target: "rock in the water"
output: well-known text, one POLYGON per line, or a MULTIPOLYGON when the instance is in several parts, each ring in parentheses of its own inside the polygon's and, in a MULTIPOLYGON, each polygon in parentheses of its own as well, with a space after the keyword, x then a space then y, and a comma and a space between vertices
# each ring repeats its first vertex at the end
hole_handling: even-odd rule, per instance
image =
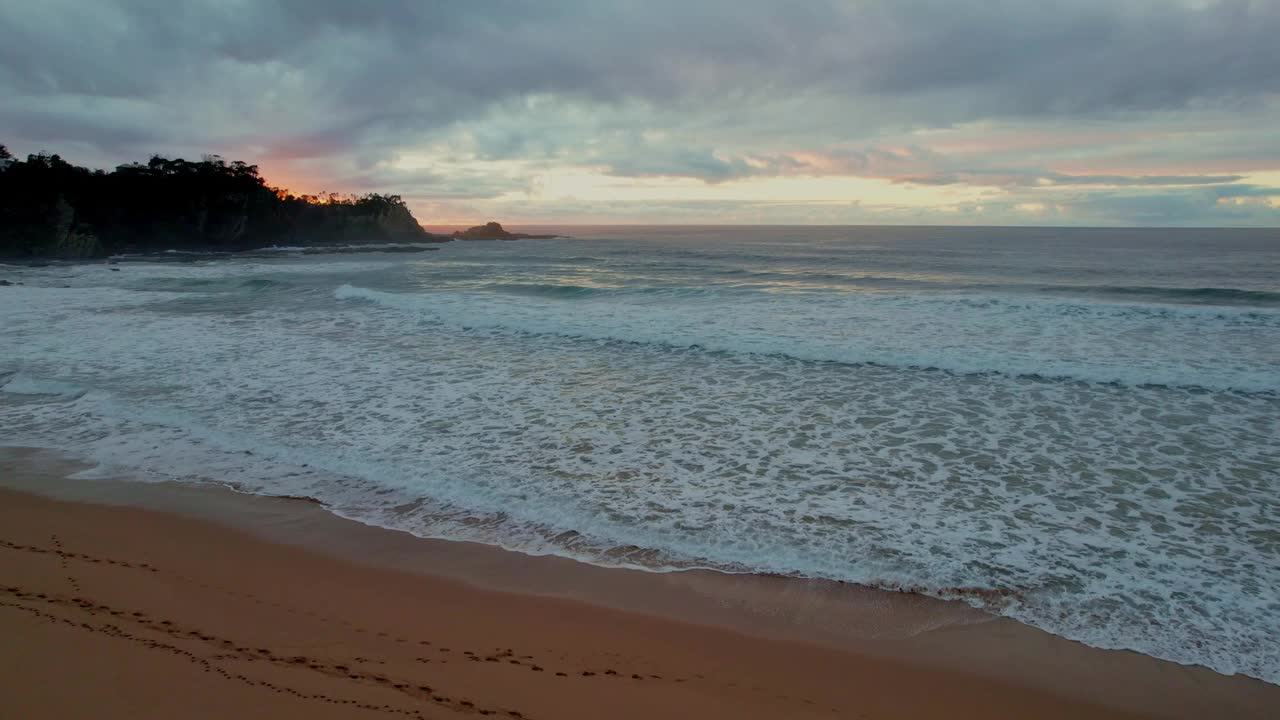
POLYGON ((522 233, 512 233, 506 230, 497 222, 492 221, 480 226, 475 226, 463 231, 456 231, 452 234, 453 238, 463 240, 506 240, 529 239, 548 239, 558 237, 554 235, 534 235, 522 233))
POLYGON ((455 238, 465 240, 494 240, 513 239, 512 234, 504 229, 498 222, 489 222, 484 225, 472 227, 464 231, 456 231, 451 235, 455 238))

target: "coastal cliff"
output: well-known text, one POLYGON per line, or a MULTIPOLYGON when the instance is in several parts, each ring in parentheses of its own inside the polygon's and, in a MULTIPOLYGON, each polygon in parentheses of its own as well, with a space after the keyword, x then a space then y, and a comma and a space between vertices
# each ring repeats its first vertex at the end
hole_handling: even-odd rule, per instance
POLYGON ((6 156, 0 163, 0 258, 89 259, 120 253, 176 249, 239 251, 278 245, 311 246, 392 243, 446 242, 449 238, 425 232, 399 196, 372 194, 360 196, 297 196, 267 185, 255 166, 211 156, 198 162, 154 157, 147 163, 124 164, 109 172, 74 166, 55 155, 32 155, 22 162, 6 156))

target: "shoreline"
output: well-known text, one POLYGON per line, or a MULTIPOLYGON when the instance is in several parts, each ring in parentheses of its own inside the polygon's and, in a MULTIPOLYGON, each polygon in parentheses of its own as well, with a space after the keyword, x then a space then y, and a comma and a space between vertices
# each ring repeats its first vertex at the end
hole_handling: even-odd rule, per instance
MULTIPOLYGON (((1242 676, 1223 676, 1203 668, 1177 665, 1126 651, 1099 650, 952 602, 826 582, 700 571, 658 573, 593 566, 557 557, 534 557, 472 543, 421 538, 340 518, 311 501, 241 494, 224 487, 103 480, 70 480, 66 476, 83 468, 46 451, 0 448, 0 472, 6 487, 43 496, 5 494, 3 527, 41 529, 38 519, 12 516, 18 507, 43 506, 45 515, 69 521, 86 515, 96 519, 82 528, 58 529, 61 538, 130 520, 131 533, 162 528, 180 537, 194 532, 250 549, 255 563, 280 555, 303 555, 346 584, 366 582, 395 589, 377 600, 327 606, 348 618, 378 618, 386 610, 378 603, 433 602, 417 592, 422 583, 460 598, 459 605, 499 603, 504 611, 471 618, 481 629, 501 615, 550 610, 570 630, 536 643, 577 647, 586 637, 638 627, 667 639, 661 649, 642 652, 650 659, 689 652, 686 637, 706 635, 716 661, 746 662, 755 673, 777 652, 833 683, 820 689, 843 717, 851 698, 842 694, 851 682, 874 699, 872 717, 988 716, 996 706, 1044 717, 1108 716, 1199 717, 1228 714, 1237 717, 1265 717, 1280 705, 1280 688, 1242 676), (950 688, 955 694, 943 705, 925 707, 910 689, 922 682, 950 688), (858 671, 826 676, 832 662, 858 671), (873 676, 874 684, 854 679, 873 676)), ((191 546, 164 548, 171 565, 191 555, 191 546)), ((784 704, 761 717, 789 716, 810 709, 784 704)), ((319 581, 308 575, 275 590, 293 592, 319 581)), ((184 573, 198 576, 211 557, 185 564, 184 573)), ((223 580, 250 593, 263 591, 251 580, 223 580)), ((708 697, 744 700, 726 686, 719 686, 708 697)), ((105 554, 118 543, 110 537, 92 543, 105 554)), ((0 548, 1 568, 10 568, 14 553, 0 548)), ((630 634, 620 646, 631 652, 639 640, 630 634)), ((564 708, 535 717, 565 717, 564 708)), ((501 696, 506 685, 490 689, 501 696)), ((787 669, 769 666, 774 675, 787 669)))
POLYGON ((64 257, 56 255, 0 255, 0 264, 18 267, 45 267, 53 265, 112 264, 143 262, 170 263, 185 263, 210 260, 245 259, 270 259, 294 256, 374 253, 391 254, 412 254, 439 250, 442 245, 458 242, 507 242, 523 240, 572 239, 569 235, 551 234, 509 233, 505 236, 481 236, 465 237, 456 233, 433 233, 424 227, 425 238, 421 239, 388 240, 379 242, 318 242, 290 244, 279 244, 231 248, 215 245, 192 245, 146 250, 121 248, 126 251, 102 255, 79 257, 64 257))

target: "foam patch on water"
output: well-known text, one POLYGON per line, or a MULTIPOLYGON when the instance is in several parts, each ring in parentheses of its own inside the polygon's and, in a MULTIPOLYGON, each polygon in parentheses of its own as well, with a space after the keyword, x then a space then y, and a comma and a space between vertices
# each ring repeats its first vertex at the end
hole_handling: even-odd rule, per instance
MULTIPOLYGON (((191 280, 212 281, 225 278, 244 279, 265 275, 269 276, 352 275, 387 269, 396 266, 393 261, 346 261, 314 262, 291 260, 283 258, 257 261, 233 260, 210 260, 187 263, 159 263, 129 262, 117 264, 84 264, 22 269, 19 277, 28 288, 39 287, 61 289, 96 287, 111 288, 136 288, 138 283, 159 280, 191 280)), ((9 277, 18 276, 14 271, 9 277)), ((138 302, 146 301, 139 297, 138 302)))
POLYGON ((74 384, 53 380, 47 380, 29 377, 21 373, 12 375, 7 380, 0 376, 0 391, 20 395, 76 396, 84 393, 84 389, 74 384))

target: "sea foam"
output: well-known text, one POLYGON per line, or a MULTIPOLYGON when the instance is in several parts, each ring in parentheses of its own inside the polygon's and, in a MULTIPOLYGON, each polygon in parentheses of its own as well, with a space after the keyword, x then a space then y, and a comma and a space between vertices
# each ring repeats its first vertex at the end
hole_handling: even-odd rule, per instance
POLYGON ((994 295, 988 290, 826 296, 817 288, 689 288, 689 269, 660 252, 639 271, 598 247, 584 264, 581 244, 539 244, 550 256, 529 264, 516 248, 447 247, 431 259, 376 265, 309 259, 164 267, 30 271, 0 311, 8 342, 0 352, 0 443, 47 445, 85 455, 104 474, 229 483, 249 492, 316 497, 341 515, 426 536, 475 540, 518 550, 658 570, 698 567, 835 579, 959 599, 1084 642, 1280 681, 1280 643, 1270 630, 1280 609, 1275 478, 1280 475, 1273 315, 1264 309, 994 295), (515 285, 572 286, 559 294, 515 285))

